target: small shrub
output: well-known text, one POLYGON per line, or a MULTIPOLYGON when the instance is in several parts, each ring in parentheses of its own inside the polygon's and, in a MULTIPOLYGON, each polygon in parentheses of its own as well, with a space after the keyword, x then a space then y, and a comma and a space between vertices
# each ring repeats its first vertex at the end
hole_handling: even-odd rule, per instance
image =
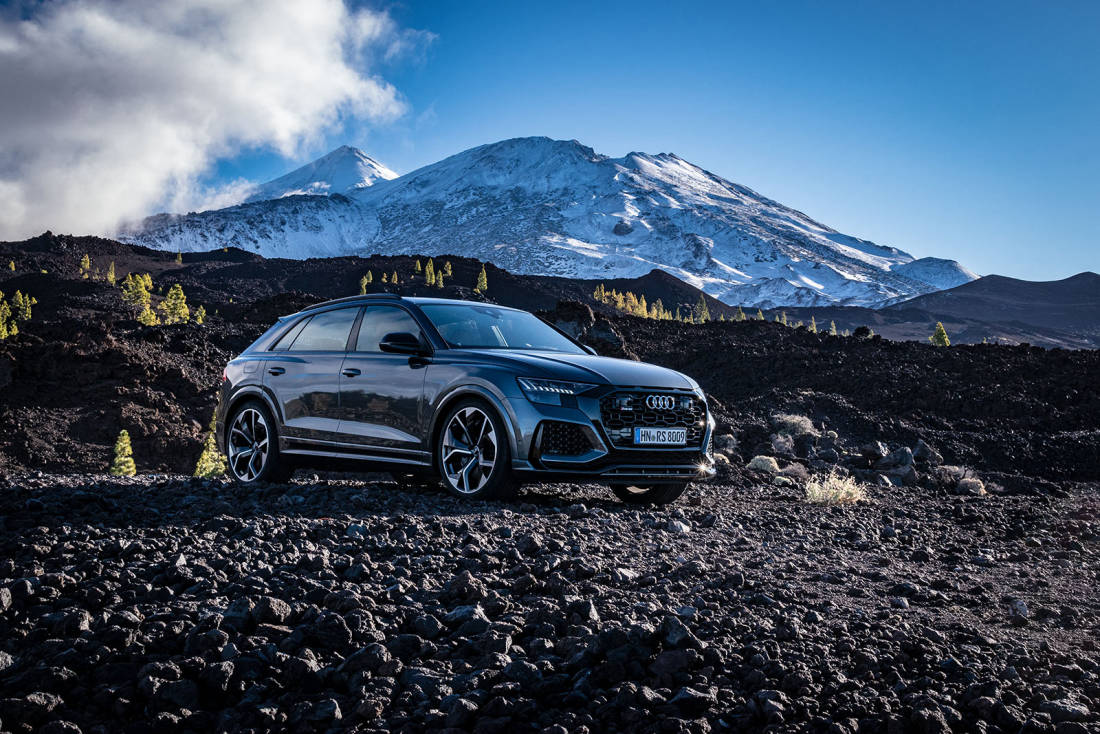
POLYGON ((484 264, 477 277, 474 291, 478 293, 482 293, 486 291, 488 287, 487 280, 487 275, 484 264))
POLYGON ((851 476, 842 476, 834 470, 827 475, 811 479, 806 483, 805 498, 809 503, 830 505, 851 504, 866 501, 867 497, 864 487, 851 476))
POLYGON ((778 474, 780 470, 777 462, 775 458, 768 456, 755 456, 748 464, 746 468, 751 470, 765 472, 771 474, 778 474))
POLYGON ((800 463, 792 462, 780 471, 780 475, 790 478, 805 482, 810 479, 809 473, 805 466, 800 463))
POLYGON ((772 416, 772 421, 774 426, 780 434, 785 434, 791 436, 799 436, 807 434, 817 436, 818 432, 814 427, 812 422, 808 417, 795 414, 776 414, 772 416))
POLYGON ((794 453, 794 442, 792 437, 787 434, 777 434, 772 436, 771 441, 771 446, 774 453, 782 455, 789 455, 794 453))

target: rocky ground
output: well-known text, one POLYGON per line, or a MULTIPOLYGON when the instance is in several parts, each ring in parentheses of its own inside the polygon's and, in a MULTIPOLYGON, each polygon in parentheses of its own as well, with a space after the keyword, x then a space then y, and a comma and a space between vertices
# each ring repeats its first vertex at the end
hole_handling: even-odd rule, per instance
POLYGON ((289 484, 252 489, 175 477, 27 476, 9 482, 0 496, 0 730, 13 732, 342 730, 375 731, 681 731, 1086 732, 1100 729, 1100 544, 1100 508, 1094 488, 1080 487, 1052 497, 994 489, 983 495, 959 495, 942 486, 871 487, 868 501, 850 506, 809 505, 797 487, 777 486, 769 475, 723 466, 721 476, 666 510, 628 508, 596 486, 532 486, 511 504, 470 504, 430 490, 401 490, 389 482, 301 477, 289 484))
MULTIPOLYGON (((0 342, 0 732, 149 731, 603 731, 1100 732, 1100 390, 1100 352, 993 346, 951 347, 836 337, 761 322, 683 324, 618 317, 558 283, 490 270, 489 300, 536 309, 607 354, 654 361, 698 377, 719 423, 719 477, 667 509, 630 509, 596 486, 533 486, 508 505, 460 502, 433 490, 400 490, 384 477, 302 474, 289 484, 250 489, 191 479, 223 364, 281 315, 317 300, 353 292, 364 263, 353 258, 274 264, 233 250, 188 261, 103 240, 50 236, 0 250, 0 264, 18 259, 16 271, 0 271, 0 290, 30 292, 39 302, 17 337, 0 342), (205 325, 141 327, 107 282, 81 278, 77 264, 86 251, 97 268, 114 261, 119 272, 151 272, 158 288, 177 282, 211 315, 205 325), (807 488, 829 476, 858 481, 866 500, 832 507, 806 501, 807 488), (104 478, 115 436, 125 427, 133 439, 138 479, 104 478)), ((441 295, 466 297, 479 264, 455 258, 456 277, 441 295)), ((368 260, 377 269, 411 271, 411 259, 368 260)))

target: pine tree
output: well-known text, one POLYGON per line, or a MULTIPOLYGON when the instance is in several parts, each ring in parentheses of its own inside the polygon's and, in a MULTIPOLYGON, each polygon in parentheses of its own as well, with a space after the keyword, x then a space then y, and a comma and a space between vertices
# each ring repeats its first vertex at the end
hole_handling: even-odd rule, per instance
POLYGON ((145 289, 151 292, 153 287, 153 282, 150 273, 145 273, 140 276, 144 284, 145 289))
POLYGON ((430 285, 435 283, 435 267, 432 259, 429 259, 424 270, 425 282, 430 285))
POLYGON ((387 282, 388 284, 388 275, 385 273, 383 273, 382 278, 382 283, 386 284, 387 282))
POLYGON ((598 301, 605 302, 607 296, 607 292, 605 287, 603 283, 598 284, 593 293, 593 297, 598 301))
POLYGON ((135 306, 146 306, 150 303, 151 297, 145 279, 141 276, 135 276, 132 274, 128 274, 122 281, 121 290, 122 297, 125 302, 135 306))
POLYGON ((360 295, 366 295, 367 291, 368 280, 366 274, 360 278, 359 283, 359 291, 360 295))
POLYGON ((398 282, 398 276, 396 270, 391 273, 391 278, 390 280, 391 284, 397 284, 398 282))
POLYGON ((453 276, 453 272, 452 265, 450 261, 445 261, 443 269, 443 275, 448 278, 453 276))
POLYGON ((415 272, 417 273, 421 273, 422 269, 421 264, 419 259, 418 258, 415 262, 415 272))
POLYGON ((738 308, 735 320, 739 322, 746 321, 746 316, 741 306, 738 306, 738 308))
POLYGON ((366 278, 366 282, 369 286, 373 281, 373 273, 369 269, 365 277, 366 278))
POLYGON ((704 296, 701 292, 698 301, 694 309, 694 314, 695 320, 699 323, 704 323, 710 320, 710 313, 704 296))
POLYGON ((933 335, 929 337, 929 341, 935 346, 940 347, 946 347, 950 346, 950 341, 942 322, 937 322, 933 335))
POLYGON ((757 317, 756 315, 756 320, 760 321, 764 321, 765 317, 761 309, 758 308, 757 317))
POLYGON ((444 288, 444 276, 442 270, 436 274, 436 280, 435 284, 437 288, 444 288))
POLYGON ((199 305, 195 312, 194 319, 195 323, 200 325, 204 324, 205 319, 206 315, 206 310, 204 306, 199 305))
POLYGON ((84 254, 80 262, 80 272, 86 279, 88 272, 91 268, 91 264, 89 256, 86 254, 84 254))
POLYGON ((830 320, 830 325, 829 334, 832 336, 837 336, 838 334, 837 328, 834 320, 830 320))
POLYGON ((488 289, 486 268, 483 265, 478 275, 474 290, 478 293, 484 293, 488 289))
POLYGON ((109 470, 109 474, 113 476, 134 476, 136 473, 136 466, 132 456, 131 440, 127 431, 124 428, 119 434, 114 449, 114 458, 109 470))
POLYGON ((25 320, 30 318, 30 305, 18 289, 12 299, 11 308, 13 321, 18 320, 25 320))
POLYGON ((0 340, 6 339, 10 336, 9 325, 8 323, 11 315, 11 306, 3 301, 3 292, 0 290, 0 340))
POLYGON ((812 333, 817 333, 818 329, 816 323, 816 319, 811 315, 811 321, 808 330, 812 333))
POLYGON ((784 310, 781 314, 780 319, 780 323, 785 326, 789 326, 788 319, 786 314, 784 310))
POLYGON ((208 431, 204 439, 203 449, 195 468, 193 476, 198 478, 211 479, 224 475, 227 466, 225 457, 218 451, 215 438, 216 424, 216 411, 209 425, 208 431))
POLYGON ((158 308, 164 315, 164 324, 187 323, 190 317, 189 309, 186 302, 186 297, 180 284, 176 283, 171 286, 167 295, 158 308))
POLYGON ((14 271, 17 269, 13 260, 12 260, 10 261, 9 262, 9 270, 14 271))
POLYGON ((153 326, 158 325, 160 321, 155 312, 151 309, 149 304, 146 303, 137 318, 138 322, 146 326, 153 326))
POLYGON ((178 250, 176 254, 175 261, 178 264, 182 264, 182 252, 178 250))

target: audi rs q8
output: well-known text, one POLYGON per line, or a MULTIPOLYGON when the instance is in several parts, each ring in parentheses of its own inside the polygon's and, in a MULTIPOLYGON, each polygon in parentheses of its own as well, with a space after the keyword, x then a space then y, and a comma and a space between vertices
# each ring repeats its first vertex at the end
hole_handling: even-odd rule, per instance
POLYGON ((454 300, 373 294, 328 301, 281 319, 225 368, 216 417, 216 436, 233 478, 241 482, 280 481, 301 465, 344 468, 349 464, 389 472, 399 479, 440 480, 452 494, 477 499, 504 498, 525 480, 606 483, 625 502, 660 505, 677 499, 690 481, 714 476, 710 439, 714 424, 699 384, 679 372, 646 363, 604 357, 529 312, 495 305, 454 300))

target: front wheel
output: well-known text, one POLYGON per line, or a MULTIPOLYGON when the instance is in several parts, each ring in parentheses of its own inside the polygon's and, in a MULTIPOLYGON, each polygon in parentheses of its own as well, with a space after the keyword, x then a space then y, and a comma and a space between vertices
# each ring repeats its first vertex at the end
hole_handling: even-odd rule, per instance
POLYGON ((465 498, 483 500, 504 499, 513 495, 516 487, 511 471, 508 435, 504 423, 493 409, 480 400, 462 400, 446 416, 436 444, 435 459, 443 484, 451 494, 465 498))
POLYGON ((687 483, 676 483, 642 486, 615 484, 611 485, 611 489, 620 500, 629 504, 646 505, 662 505, 672 503, 683 494, 687 487, 687 483))

